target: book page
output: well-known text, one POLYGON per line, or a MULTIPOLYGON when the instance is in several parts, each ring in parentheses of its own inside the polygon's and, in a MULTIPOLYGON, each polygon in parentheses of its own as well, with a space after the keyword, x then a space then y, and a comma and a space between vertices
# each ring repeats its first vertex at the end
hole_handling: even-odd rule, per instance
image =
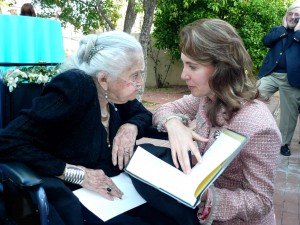
POLYGON ((122 199, 116 199, 112 201, 106 199, 97 193, 83 188, 76 190, 73 192, 79 199, 81 203, 93 213, 97 216, 104 221, 106 221, 116 216, 129 210, 145 203, 146 202, 139 194, 135 189, 133 185, 129 176, 125 173, 122 173, 116 177, 112 177, 112 179, 117 186, 124 194, 122 199))
POLYGON ((248 138, 229 130, 224 130, 207 151, 202 158, 202 162, 195 165, 190 174, 185 174, 181 171, 165 162, 142 148, 138 147, 125 170, 133 176, 171 196, 176 199, 189 206, 194 207, 200 193, 213 182, 223 171, 240 150, 248 138))
POLYGON ((125 170, 127 172, 139 179, 141 179, 145 182, 157 188, 158 189, 162 189, 175 197, 179 198, 191 204, 196 200, 194 196, 194 191, 188 184, 187 179, 187 175, 178 169, 171 165, 158 158, 139 146, 135 152, 128 165, 125 170))
MULTIPOLYGON (((222 132, 216 140, 205 153, 202 158, 202 162, 197 164, 193 167, 191 173, 187 176, 189 176, 189 182, 195 191, 195 196, 198 196, 203 189, 207 185, 200 185, 203 180, 210 175, 210 179, 217 174, 217 172, 222 170, 221 164, 222 164, 233 155, 236 150, 238 150, 242 143, 245 138, 241 140, 236 139, 222 132), (199 185, 203 188, 199 187, 197 191, 196 190, 199 185)), ((208 182, 206 178, 206 183, 208 182)))

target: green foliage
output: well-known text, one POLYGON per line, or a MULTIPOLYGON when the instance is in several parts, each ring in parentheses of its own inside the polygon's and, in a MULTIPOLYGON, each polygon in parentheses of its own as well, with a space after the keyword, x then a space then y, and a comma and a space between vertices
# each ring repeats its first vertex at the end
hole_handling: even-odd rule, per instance
POLYGON ((85 34, 89 33, 93 30, 99 29, 101 27, 105 30, 109 29, 107 22, 101 13, 104 13, 113 25, 116 26, 116 21, 120 18, 121 14, 119 12, 121 5, 121 1, 107 0, 101 0, 97 1, 89 0, 84 1, 76 0, 71 1, 67 0, 33 0, 34 3, 38 3, 41 7, 41 11, 38 16, 45 17, 56 17, 58 14, 58 18, 64 26, 68 22, 72 24, 77 30, 82 29, 85 34))
POLYGON ((187 24, 198 19, 205 18, 220 18, 230 23, 236 28, 243 40, 246 48, 251 56, 254 64, 254 73, 257 73, 265 56, 268 49, 264 47, 261 40, 265 34, 269 32, 271 27, 276 26, 280 26, 282 22, 282 18, 286 11, 286 4, 290 4, 290 1, 278 0, 160 0, 157 9, 154 19, 154 25, 155 27, 153 35, 156 41, 156 46, 157 48, 166 50, 172 58, 180 58, 179 41, 178 31, 187 24))

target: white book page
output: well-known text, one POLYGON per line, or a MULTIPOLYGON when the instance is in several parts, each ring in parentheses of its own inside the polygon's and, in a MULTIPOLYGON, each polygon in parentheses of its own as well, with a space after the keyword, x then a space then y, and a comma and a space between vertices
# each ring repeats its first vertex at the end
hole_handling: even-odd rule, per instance
POLYGON ((219 137, 217 139, 205 153, 202 158, 202 162, 197 164, 193 167, 191 172, 188 176, 188 180, 190 185, 193 186, 194 191, 196 188, 203 179, 207 176, 216 168, 232 155, 239 147, 241 143, 241 142, 223 133, 221 133, 219 137))
POLYGON ((146 202, 138 193, 135 189, 129 177, 126 173, 122 173, 116 177, 112 177, 113 181, 124 194, 122 199, 116 199, 113 201, 108 200, 101 196, 97 193, 83 188, 76 190, 73 192, 79 199, 81 203, 93 213, 104 221, 106 221, 118 215, 138 206, 146 202))
POLYGON ((162 189, 174 195, 183 200, 192 204, 195 202, 194 193, 187 184, 187 175, 178 169, 153 155, 139 146, 135 152, 128 165, 126 168, 127 171, 144 180, 148 182, 152 185, 159 189, 162 189))

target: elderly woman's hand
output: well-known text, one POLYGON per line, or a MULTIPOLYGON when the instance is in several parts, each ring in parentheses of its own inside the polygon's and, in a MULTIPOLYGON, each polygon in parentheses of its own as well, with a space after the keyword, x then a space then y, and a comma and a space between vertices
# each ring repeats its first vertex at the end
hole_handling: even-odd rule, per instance
POLYGON ((123 195, 123 192, 115 185, 110 177, 106 176, 104 172, 100 169, 96 170, 84 168, 80 167, 85 170, 85 177, 81 187, 94 191, 98 193, 105 198, 110 200, 114 200, 114 198, 118 198, 121 199, 123 195))
POLYGON ((113 141, 112 155, 112 159, 113 165, 117 165, 117 163, 121 171, 128 162, 130 158, 133 154, 137 133, 138 135, 138 130, 136 125, 131 124, 127 123, 127 124, 122 125, 119 129, 113 141))
POLYGON ((192 130, 196 126, 187 127, 180 121, 177 119, 171 119, 166 122, 164 126, 168 132, 168 134, 172 155, 173 162, 176 167, 179 168, 179 163, 184 173, 189 173, 191 169, 189 153, 190 150, 199 163, 201 161, 201 157, 200 152, 194 141, 197 140, 206 142, 209 140, 202 137, 192 130))
MULTIPOLYGON (((93 170, 95 169, 89 169, 82 166, 66 164, 66 168, 69 167, 78 168, 84 171, 84 179, 81 185, 83 187, 90 190, 94 191, 98 193, 105 198, 109 200, 114 200, 114 198, 118 198, 121 199, 123 195, 123 192, 115 185, 110 177, 106 176, 102 169, 93 170)), ((57 177, 61 179, 65 181, 65 172, 60 176, 57 177)))

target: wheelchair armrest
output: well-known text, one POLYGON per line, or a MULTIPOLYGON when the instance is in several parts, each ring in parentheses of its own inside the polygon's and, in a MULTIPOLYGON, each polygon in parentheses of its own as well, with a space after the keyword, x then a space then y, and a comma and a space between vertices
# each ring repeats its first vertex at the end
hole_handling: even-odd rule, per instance
POLYGON ((21 163, 0 163, 0 171, 3 175, 4 179, 8 180, 18 187, 32 193, 33 194, 32 198, 35 199, 38 208, 40 224, 43 225, 49 225, 49 207, 47 197, 44 189, 41 184, 42 184, 42 179, 40 179, 38 175, 25 165, 21 163))
POLYGON ((160 132, 158 131, 156 126, 152 126, 148 128, 147 129, 145 132, 144 137, 157 139, 164 140, 168 140, 168 133, 166 132, 160 132))
POLYGON ((25 165, 21 163, 0 163, 0 172, 3 173, 4 177, 8 179, 14 183, 21 188, 26 189, 31 189, 36 187, 37 186, 41 185, 42 181, 39 177, 38 175, 25 165))

